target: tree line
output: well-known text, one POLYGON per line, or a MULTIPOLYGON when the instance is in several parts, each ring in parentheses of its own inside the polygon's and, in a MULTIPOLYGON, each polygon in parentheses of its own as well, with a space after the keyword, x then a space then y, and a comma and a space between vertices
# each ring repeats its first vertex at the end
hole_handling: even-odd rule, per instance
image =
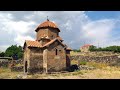
POLYGON ((2 52, 0 53, 0 57, 12 57, 16 59, 19 59, 23 57, 23 50, 21 46, 13 45, 9 46, 5 51, 6 52, 2 52))
POLYGON ((90 46, 89 50, 92 51, 112 51, 116 53, 116 52, 120 53, 120 46, 110 46, 102 48, 102 47, 97 48, 96 46, 90 46))

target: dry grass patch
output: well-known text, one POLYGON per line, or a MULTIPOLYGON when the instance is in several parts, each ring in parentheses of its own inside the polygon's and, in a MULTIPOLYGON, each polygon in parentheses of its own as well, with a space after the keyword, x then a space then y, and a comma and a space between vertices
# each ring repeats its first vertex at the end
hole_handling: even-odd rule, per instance
POLYGON ((89 72, 88 70, 86 74, 85 72, 83 76, 87 79, 120 79, 120 71, 117 70, 117 71, 113 69, 109 71, 110 70, 105 70, 98 69, 90 71, 89 72))
MULTIPOLYGON (((103 63, 87 62, 88 63, 86 65, 97 68, 93 70, 77 70, 73 72, 58 73, 48 74, 38 74, 30 75, 26 75, 26 78, 23 79, 27 79, 120 79, 120 67, 111 66, 107 66, 109 65, 103 63)), ((12 71, 8 68, 0 68, 0 79, 18 79, 18 75, 19 76, 20 75, 22 76, 23 75, 24 77, 23 72, 10 72, 12 71)), ((77 63, 75 59, 72 63, 72 64, 76 64, 77 63)), ((21 79, 23 78, 19 78, 20 79, 21 79)))
POLYGON ((71 65, 75 65, 74 64, 78 65, 78 60, 71 60, 71 65))
POLYGON ((24 72, 10 72, 12 71, 8 68, 0 68, 0 79, 16 79, 18 74, 20 74, 24 72))
POLYGON ((87 64, 85 65, 93 67, 100 69, 103 69, 107 67, 109 65, 106 63, 101 63, 91 62, 87 62, 87 64))

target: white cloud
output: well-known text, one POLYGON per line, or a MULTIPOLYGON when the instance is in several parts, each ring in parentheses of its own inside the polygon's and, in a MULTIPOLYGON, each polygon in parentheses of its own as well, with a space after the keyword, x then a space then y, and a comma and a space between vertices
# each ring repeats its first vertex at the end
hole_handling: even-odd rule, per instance
POLYGON ((78 48, 85 43, 88 43, 97 45, 99 41, 103 46, 106 46, 112 44, 118 44, 119 37, 113 38, 112 35, 113 30, 117 27, 115 26, 119 27, 119 25, 118 23, 120 20, 112 19, 105 19, 97 20, 95 21, 90 18, 89 17, 85 12, 86 11, 38 11, 40 12, 36 11, 30 12, 29 11, 25 12, 17 12, 13 11, 15 12, 0 12, 0 29, 1 27, 0 33, 2 33, 2 35, 0 35, 0 49, 4 49, 5 51, 5 45, 6 47, 10 45, 15 44, 23 45, 24 41, 28 39, 32 40, 36 38, 35 37, 36 34, 34 30, 40 23, 44 22, 47 18, 47 16, 49 17, 50 21, 54 21, 58 26, 61 31, 60 34, 66 44, 70 45, 70 47, 74 48, 78 48), (107 43, 111 41, 109 40, 114 40, 114 39, 118 39, 116 41, 109 43, 107 43))
POLYGON ((27 40, 35 40, 35 39, 29 36, 26 36, 18 35, 14 40, 16 43, 22 46, 23 46, 23 45, 26 39, 27 40))
POLYGON ((113 29, 114 27, 115 29, 115 24, 114 20, 107 19, 103 19, 103 20, 92 21, 87 24, 83 26, 82 33, 83 31, 83 37, 89 40, 91 40, 94 42, 90 42, 94 44, 95 44, 101 41, 104 41, 109 39, 110 37, 110 33, 113 29))
POLYGON ((30 36, 25 36, 24 34, 28 33, 28 31, 29 33, 32 28, 33 30, 32 26, 36 23, 32 21, 30 22, 20 21, 22 20, 18 21, 14 21, 13 18, 12 14, 6 13, 7 14, 1 13, 0 14, 0 20, 1 24, 0 22, 1 31, 0 31, 2 35, 0 35, 1 40, 0 45, 1 43, 1 48, 0 48, 1 50, 5 50, 5 47, 10 45, 15 44, 23 45, 24 41, 24 40, 28 39, 32 39, 32 37, 30 36), (4 42, 4 46, 2 46, 3 44, 4 42))

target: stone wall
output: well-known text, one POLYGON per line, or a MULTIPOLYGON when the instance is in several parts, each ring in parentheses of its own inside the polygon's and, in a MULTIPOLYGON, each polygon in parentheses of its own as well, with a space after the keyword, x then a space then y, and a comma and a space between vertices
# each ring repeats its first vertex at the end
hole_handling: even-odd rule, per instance
MULTIPOLYGON (((19 59, 21 60, 13 60, 13 62, 15 65, 19 64, 23 64, 23 60, 19 59)), ((10 60, 10 62, 11 62, 11 61, 10 60)))
POLYGON ((10 62, 8 60, 4 59, 0 60, 0 67, 8 67, 8 66, 10 62))
POLYGON ((103 56, 97 57, 99 56, 95 57, 97 56, 88 56, 76 55, 77 56, 72 56, 70 57, 72 61, 73 60, 86 61, 87 62, 94 61, 100 63, 111 63, 116 61, 119 60, 118 55, 107 56, 103 56))
POLYGON ((10 60, 2 59, 4 60, 0 60, 0 67, 8 67, 8 69, 11 64, 17 65, 18 64, 23 64, 23 60, 12 60, 14 61, 10 60))
POLYGON ((43 36, 48 34, 48 29, 41 29, 37 32, 36 39, 39 40, 40 40, 41 37, 45 37, 43 36))
POLYGON ((23 70, 24 66, 13 66, 12 68, 11 66, 11 71, 23 72, 23 70))
POLYGON ((48 37, 50 37, 50 39, 53 39, 57 37, 59 33, 58 34, 58 30, 54 28, 55 29, 51 28, 47 28, 49 29, 48 32, 48 37))
POLYGON ((51 39, 53 39, 58 36, 59 32, 58 34, 58 29, 57 31, 54 27, 54 29, 49 27, 50 28, 42 28, 38 31, 36 36, 37 40, 40 40, 41 37, 47 36, 51 39))
POLYGON ((70 51, 68 50, 66 50, 66 67, 69 68, 71 64, 70 59, 70 51))
POLYGON ((28 72, 32 73, 37 72, 42 72, 43 70, 43 56, 42 52, 44 52, 42 50, 38 49, 31 48, 30 57, 30 61, 29 59, 30 63, 29 68, 28 67, 28 72))
POLYGON ((60 44, 59 44, 58 40, 57 42, 55 42, 49 46, 48 51, 48 58, 47 62, 48 66, 47 64, 48 72, 55 71, 61 71, 65 69, 66 67, 66 51, 65 51, 63 46, 60 44), (56 48, 57 50, 57 56, 56 53, 56 48))

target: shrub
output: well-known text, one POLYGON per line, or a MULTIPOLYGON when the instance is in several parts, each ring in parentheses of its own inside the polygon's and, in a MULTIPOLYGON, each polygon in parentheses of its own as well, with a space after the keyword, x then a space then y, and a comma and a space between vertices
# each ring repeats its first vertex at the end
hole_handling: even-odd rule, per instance
POLYGON ((79 49, 75 49, 72 51, 77 52, 81 52, 81 50, 79 49))
POLYGON ((68 69, 68 71, 72 72, 79 69, 78 65, 74 64, 75 65, 71 65, 68 69))

